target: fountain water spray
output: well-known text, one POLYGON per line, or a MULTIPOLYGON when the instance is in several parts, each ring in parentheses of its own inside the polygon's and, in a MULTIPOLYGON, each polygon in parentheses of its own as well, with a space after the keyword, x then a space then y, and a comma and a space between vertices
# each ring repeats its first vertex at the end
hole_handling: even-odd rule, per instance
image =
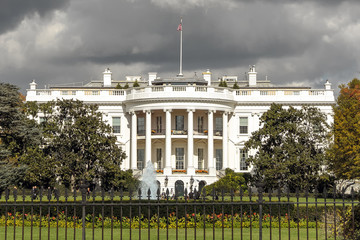
POLYGON ((147 199, 148 197, 148 190, 150 189, 151 192, 150 199, 157 199, 157 195, 158 185, 156 178, 156 173, 153 164, 150 162, 152 161, 148 161, 146 165, 146 167, 143 171, 142 180, 140 185, 141 193, 141 198, 143 199, 147 199))

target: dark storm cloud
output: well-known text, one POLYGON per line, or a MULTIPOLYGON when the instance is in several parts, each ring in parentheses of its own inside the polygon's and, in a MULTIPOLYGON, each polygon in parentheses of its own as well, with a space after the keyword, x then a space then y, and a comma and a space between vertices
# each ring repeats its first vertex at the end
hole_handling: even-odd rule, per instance
POLYGON ((0 7, 0 34, 15 28, 25 17, 32 14, 37 13, 42 16, 56 9, 62 8, 71 0, 1 0, 0 7))
MULTIPOLYGON (((199 64, 207 66, 216 64, 218 68, 235 66, 240 60, 253 59, 261 57, 282 57, 295 54, 301 54, 306 45, 311 44, 311 40, 292 31, 294 24, 284 21, 282 17, 287 13, 277 6, 258 6, 247 9, 230 10, 223 8, 198 9, 200 8, 189 9, 184 15, 184 61, 187 66, 195 68, 199 64), (240 15, 242 19, 250 19, 247 21, 239 21, 240 15), (272 14, 275 10, 277 15, 272 14)), ((113 2, 112 8, 108 8, 100 3, 93 2, 96 6, 84 12, 77 12, 85 17, 73 31, 74 35, 81 28, 82 39, 87 39, 81 47, 77 49, 74 55, 56 59, 65 62, 80 61, 104 64, 118 63, 129 64, 137 62, 148 62, 161 65, 171 61, 176 63, 179 52, 179 33, 175 31, 179 21, 180 12, 172 9, 164 9, 148 2, 129 2, 123 1, 119 3, 113 2), (107 11, 106 16, 98 15, 99 11, 107 11), (113 16, 117 16, 114 22, 113 16)))
MULTIPOLYGON (((15 63, 10 69, 0 68, 0 79, 6 77, 23 88, 27 87, 32 78, 36 78, 41 85, 58 82, 75 82, 101 78, 101 72, 107 66, 113 70, 114 78, 122 78, 126 75, 142 75, 146 77, 148 71, 156 71, 163 77, 173 76, 177 73, 179 64, 179 34, 176 30, 181 16, 183 17, 183 32, 184 40, 183 71, 189 73, 201 71, 210 68, 215 78, 222 74, 237 75, 242 78, 249 65, 256 64, 261 76, 268 75, 275 85, 295 84, 322 88, 323 80, 327 78, 334 82, 348 81, 356 71, 360 70, 358 57, 360 49, 357 44, 360 40, 357 13, 360 9, 358 1, 311 0, 299 1, 271 0, 242 1, 230 0, 217 1, 191 0, 176 1, 172 0, 71 0, 71 4, 49 25, 45 19, 34 19, 34 32, 19 33, 14 41, 6 41, 9 59, 16 63, 21 60, 26 66, 20 70, 15 63), (20 53, 15 51, 18 45, 27 47, 20 53), (39 45, 37 38, 43 38, 39 45)), ((66 0, 56 5, 44 5, 42 10, 25 6, 16 16, 25 16, 37 11, 40 15, 55 8, 60 8, 66 5, 66 0)), ((334 89, 339 83, 334 83, 334 89)))

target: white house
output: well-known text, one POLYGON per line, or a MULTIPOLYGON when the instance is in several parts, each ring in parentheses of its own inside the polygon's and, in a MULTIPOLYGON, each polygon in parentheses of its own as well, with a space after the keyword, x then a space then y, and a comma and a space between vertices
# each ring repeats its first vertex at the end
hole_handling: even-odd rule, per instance
POLYGON ((180 191, 186 188, 201 188, 206 184, 211 184, 224 175, 224 170, 229 167, 237 172, 250 172, 252 168, 246 165, 245 160, 249 153, 244 151, 244 144, 252 132, 259 128, 259 117, 268 110, 272 102, 299 107, 303 105, 309 105, 317 107, 326 114, 329 124, 333 121, 331 105, 335 104, 334 93, 328 80, 323 89, 312 89, 308 87, 275 87, 267 80, 258 80, 255 66, 251 66, 246 81, 239 81, 237 76, 224 76, 218 79, 213 80, 210 70, 203 71, 201 78, 196 76, 189 78, 182 76, 171 78, 159 78, 155 72, 149 73, 148 78, 144 79, 140 76, 126 76, 124 80, 118 81, 112 79, 112 72, 107 68, 103 73, 103 80, 92 81, 83 86, 54 86, 47 89, 37 89, 35 81, 31 83, 27 93, 26 100, 42 103, 60 98, 69 99, 77 99, 90 104, 98 104, 104 118, 113 128, 113 132, 128 157, 122 162, 121 169, 134 169, 134 175, 140 177, 148 161, 152 162, 157 170, 157 179, 162 190, 166 188, 173 192, 176 186, 180 191), (227 82, 229 87, 218 87, 220 79, 227 82), (131 87, 127 89, 120 89, 114 88, 119 84, 123 87, 126 83, 131 87), (133 88, 133 81, 138 81, 140 87, 133 88), (231 88, 235 82, 239 85, 240 89, 231 88))

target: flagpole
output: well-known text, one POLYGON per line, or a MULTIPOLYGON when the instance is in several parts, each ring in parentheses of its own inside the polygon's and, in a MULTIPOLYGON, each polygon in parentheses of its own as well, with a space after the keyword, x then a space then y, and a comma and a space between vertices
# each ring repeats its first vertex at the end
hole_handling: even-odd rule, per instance
POLYGON ((182 19, 181 17, 180 27, 181 25, 180 34, 180 71, 178 75, 180 77, 182 77, 183 76, 182 71, 182 19))

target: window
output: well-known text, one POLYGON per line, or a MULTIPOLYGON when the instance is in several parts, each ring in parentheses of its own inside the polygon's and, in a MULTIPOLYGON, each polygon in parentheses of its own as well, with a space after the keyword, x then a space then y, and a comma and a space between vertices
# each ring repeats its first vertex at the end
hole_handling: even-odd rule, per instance
POLYGON ((144 117, 138 117, 137 120, 137 133, 140 135, 144 135, 145 133, 145 121, 144 117))
POLYGON ((248 167, 246 161, 247 157, 248 159, 248 155, 247 151, 243 150, 245 149, 240 149, 240 170, 248 170, 248 167))
POLYGON ((214 135, 217 136, 221 136, 222 134, 223 127, 222 122, 222 117, 216 117, 215 120, 215 130, 214 135))
POLYGON ((112 121, 113 133, 120 133, 121 127, 120 129, 121 124, 121 120, 120 122, 121 118, 119 117, 112 117, 112 121))
POLYGON ((204 153, 203 148, 198 148, 198 168, 199 170, 203 170, 204 168, 204 153))
POLYGON ((175 130, 180 130, 180 131, 184 130, 184 116, 175 116, 175 130))
POLYGON ((143 170, 144 166, 144 149, 137 149, 137 167, 139 170, 143 170))
POLYGON ((248 117, 240 117, 240 134, 247 134, 248 132, 248 117))
POLYGON ((204 123, 204 117, 203 116, 199 116, 198 119, 198 132, 200 132, 200 133, 204 131, 203 127, 204 123))
POLYGON ((223 149, 216 149, 216 170, 221 170, 223 166, 223 160, 222 155, 223 157, 222 150, 223 149))
POLYGON ((218 131, 222 131, 223 126, 222 125, 222 117, 216 117, 215 120, 215 130, 218 131))
POLYGON ((184 148, 175 148, 176 158, 176 169, 183 169, 185 168, 184 163, 184 148))
POLYGON ((162 118, 163 117, 160 116, 156 117, 156 131, 157 133, 161 133, 162 131, 162 118))
POLYGON ((156 151, 156 157, 157 165, 157 169, 162 169, 162 150, 161 148, 157 148, 156 151))

